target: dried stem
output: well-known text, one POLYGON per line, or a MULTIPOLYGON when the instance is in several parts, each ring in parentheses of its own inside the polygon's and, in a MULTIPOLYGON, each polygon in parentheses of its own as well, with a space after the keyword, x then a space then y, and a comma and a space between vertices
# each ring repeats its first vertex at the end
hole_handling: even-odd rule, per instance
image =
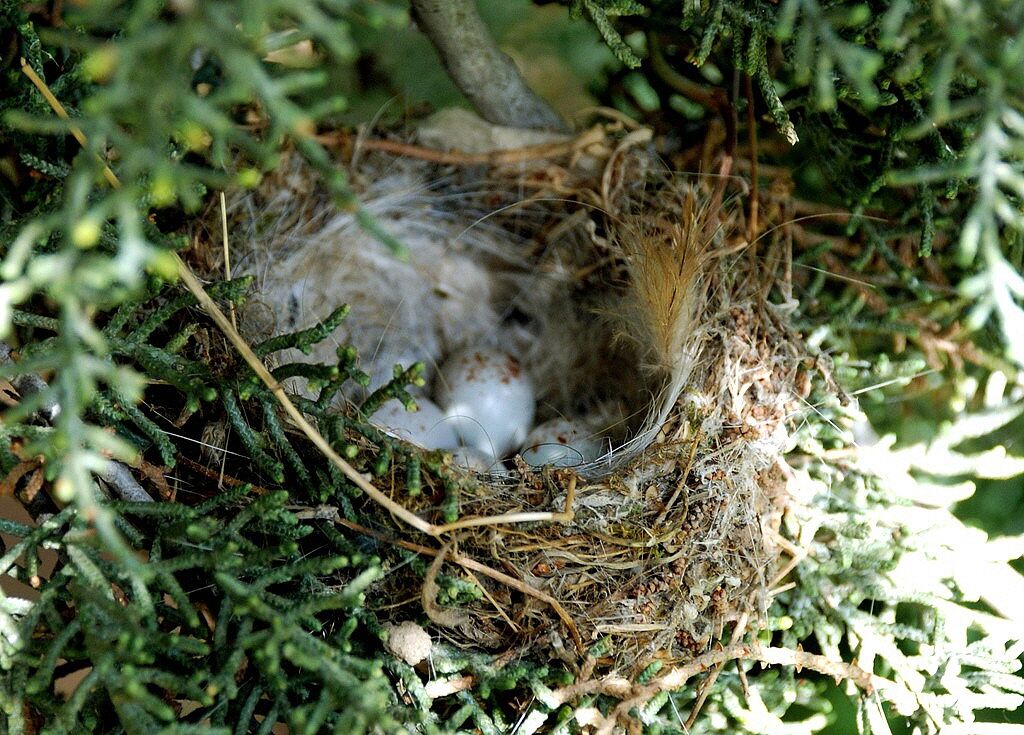
MULTIPOLYGON (((469 166, 500 166, 535 161, 547 161, 586 150, 591 145, 604 143, 606 136, 602 126, 595 126, 564 142, 539 144, 514 149, 500 150, 479 154, 472 154, 455 151, 444 151, 395 140, 364 138, 356 141, 355 148, 380 151, 436 163, 469 166)), ((335 146, 352 137, 346 133, 327 133, 316 136, 317 142, 327 146, 335 146)))
POLYGON ((750 146, 751 188, 749 211, 748 240, 752 242, 751 256, 756 256, 756 244, 755 239, 758 235, 759 185, 757 132, 754 105, 754 97, 750 75, 745 73, 744 77, 747 102, 747 125, 748 141, 750 146))
MULTIPOLYGON (((686 729, 692 728, 723 667, 724 662, 716 665, 706 679, 702 682, 697 699, 685 724, 686 729)), ((738 644, 746 631, 749 616, 747 612, 744 612, 736 624, 730 640, 730 645, 738 644)))
POLYGON ((729 101, 728 95, 721 88, 705 86, 691 80, 673 68, 665 57, 657 34, 651 33, 648 37, 648 43, 651 53, 650 60, 654 71, 668 86, 683 95, 720 115, 726 127, 726 157, 732 157, 736 146, 737 130, 737 122, 735 110, 729 101))
MULTIPOLYGON (((482 574, 524 594, 547 603, 551 607, 566 626, 573 638, 578 650, 585 650, 582 638, 574 621, 557 599, 515 578, 491 568, 473 559, 457 554, 452 554, 451 561, 465 568, 482 574)), ((337 514, 337 510, 333 509, 333 521, 337 524, 384 542, 436 558, 442 551, 411 542, 393 538, 341 517, 337 514)))
POLYGON ((732 660, 754 660, 766 665, 793 666, 797 671, 806 668, 836 679, 851 681, 867 694, 883 688, 889 690, 890 695, 898 696, 896 683, 874 675, 853 663, 837 662, 820 655, 812 654, 796 649, 777 647, 763 647, 756 643, 731 645, 699 656, 686 664, 672 669, 646 684, 636 684, 616 675, 582 681, 555 691, 552 698, 556 706, 570 702, 591 694, 604 694, 621 700, 610 715, 601 721, 595 731, 600 735, 610 735, 617 724, 629 724, 630 710, 643 705, 660 692, 679 690, 693 676, 732 660))

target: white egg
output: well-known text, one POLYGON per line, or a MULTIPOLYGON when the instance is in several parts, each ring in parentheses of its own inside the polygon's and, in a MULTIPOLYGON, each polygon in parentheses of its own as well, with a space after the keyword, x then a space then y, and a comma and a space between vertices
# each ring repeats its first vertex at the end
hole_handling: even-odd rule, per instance
POLYGON ((413 412, 406 411, 401 402, 396 399, 389 400, 369 418, 371 423, 391 435, 427 449, 455 450, 459 445, 451 420, 447 419, 439 407, 427 398, 416 398, 418 410, 413 412))
POLYGON ((592 427, 580 422, 559 418, 538 425, 530 432, 523 444, 522 457, 529 465, 538 466, 575 467, 594 461, 604 453, 600 436, 595 433, 592 427))
POLYGON ((532 423, 535 409, 535 395, 531 382, 519 362, 509 354, 488 348, 461 350, 447 360, 440 373, 437 397, 461 442, 495 460, 500 459, 524 441, 532 423))
POLYGON ((490 457, 470 447, 462 446, 452 451, 453 465, 458 468, 480 473, 487 473, 491 468, 493 463, 490 457))

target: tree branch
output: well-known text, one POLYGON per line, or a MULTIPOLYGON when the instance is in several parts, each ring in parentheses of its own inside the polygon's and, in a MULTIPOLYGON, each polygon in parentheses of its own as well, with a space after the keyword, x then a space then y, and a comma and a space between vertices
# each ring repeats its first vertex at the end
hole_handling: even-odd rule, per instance
POLYGON ((523 128, 567 131, 567 125, 552 108, 527 86, 511 58, 499 50, 479 15, 474 0, 411 0, 417 22, 436 48, 449 75, 462 92, 485 119, 494 124, 523 128))

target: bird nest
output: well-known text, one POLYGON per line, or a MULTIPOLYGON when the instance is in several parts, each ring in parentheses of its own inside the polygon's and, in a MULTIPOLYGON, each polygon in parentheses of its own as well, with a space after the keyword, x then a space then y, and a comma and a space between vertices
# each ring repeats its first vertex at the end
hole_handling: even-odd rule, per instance
MULTIPOLYGON (((744 216, 742 182, 729 177, 727 160, 715 176, 672 175, 653 155, 650 132, 620 121, 604 122, 573 138, 531 137, 474 123, 472 136, 462 123, 422 128, 415 143, 405 137, 325 136, 374 222, 408 249, 402 260, 326 194, 296 155, 256 190, 235 195, 228 208, 237 267, 256 277, 255 294, 239 317, 250 340, 314 324, 344 301, 352 311, 331 337, 307 355, 280 353, 276 360, 336 361, 338 345, 354 345, 372 382, 411 357, 423 366, 393 374, 425 383, 418 396, 425 401, 445 354, 467 344, 487 344, 514 354, 537 390, 537 421, 582 415, 600 430, 600 453, 562 466, 534 466, 513 450, 483 471, 466 470, 447 452, 419 448, 425 470, 415 493, 395 468, 369 478, 390 507, 366 501, 356 520, 333 518, 385 559, 388 573, 371 591, 371 604, 385 620, 421 622, 456 643, 489 649, 537 647, 573 663, 602 638, 619 666, 652 657, 684 661, 709 648, 731 622, 737 631, 765 613, 769 582, 777 570, 779 526, 787 501, 783 456, 814 365, 800 339, 787 324, 788 310, 767 300, 784 257, 779 243, 757 252, 756 228, 744 216), (396 506, 421 519, 417 529, 395 517, 396 506)), ((353 383, 340 393, 334 411, 363 422, 368 392, 376 407, 381 396, 353 383)), ((349 438, 368 456, 381 449, 363 433, 349 438)), ((288 384, 298 395, 309 389, 300 381, 288 384)))

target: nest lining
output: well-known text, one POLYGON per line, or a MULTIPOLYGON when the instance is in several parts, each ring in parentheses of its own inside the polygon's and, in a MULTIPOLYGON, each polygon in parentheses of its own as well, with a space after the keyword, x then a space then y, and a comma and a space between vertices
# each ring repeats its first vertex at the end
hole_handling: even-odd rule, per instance
MULTIPOLYGON (((473 577, 486 596, 462 608, 472 624, 458 624, 425 599, 425 613, 454 640, 483 647, 536 644, 572 659, 574 635, 585 642, 611 635, 621 664, 638 657, 689 658, 720 638, 726 623, 761 615, 778 553, 773 541, 787 499, 779 462, 788 445, 788 423, 808 389, 803 345, 765 298, 765 278, 755 261, 731 253, 742 240, 741 212, 715 206, 711 187, 658 174, 650 154, 610 128, 602 140, 571 156, 516 165, 469 169, 375 154, 350 171, 368 210, 411 251, 403 264, 329 202, 296 157, 256 193, 235 197, 231 213, 247 235, 242 267, 258 277, 258 296, 242 321, 253 338, 307 326, 344 301, 353 309, 335 337, 305 359, 333 361, 336 344, 353 343, 373 366, 419 360, 434 368, 446 352, 466 343, 484 342, 520 355, 540 387, 542 415, 598 414, 615 449, 595 464, 566 470, 538 469, 510 462, 508 471, 481 477, 459 498, 462 517, 563 509, 573 484, 572 521, 485 526, 463 530, 456 537, 459 554, 486 561, 558 600, 576 625, 573 637, 551 607, 508 586, 473 577)), ((376 591, 377 599, 395 621, 423 617, 417 601, 405 605, 410 580, 396 571, 376 591)), ((428 494, 415 509, 425 515, 440 513, 428 494)), ((402 504, 413 505, 394 482, 388 489, 402 504)))

